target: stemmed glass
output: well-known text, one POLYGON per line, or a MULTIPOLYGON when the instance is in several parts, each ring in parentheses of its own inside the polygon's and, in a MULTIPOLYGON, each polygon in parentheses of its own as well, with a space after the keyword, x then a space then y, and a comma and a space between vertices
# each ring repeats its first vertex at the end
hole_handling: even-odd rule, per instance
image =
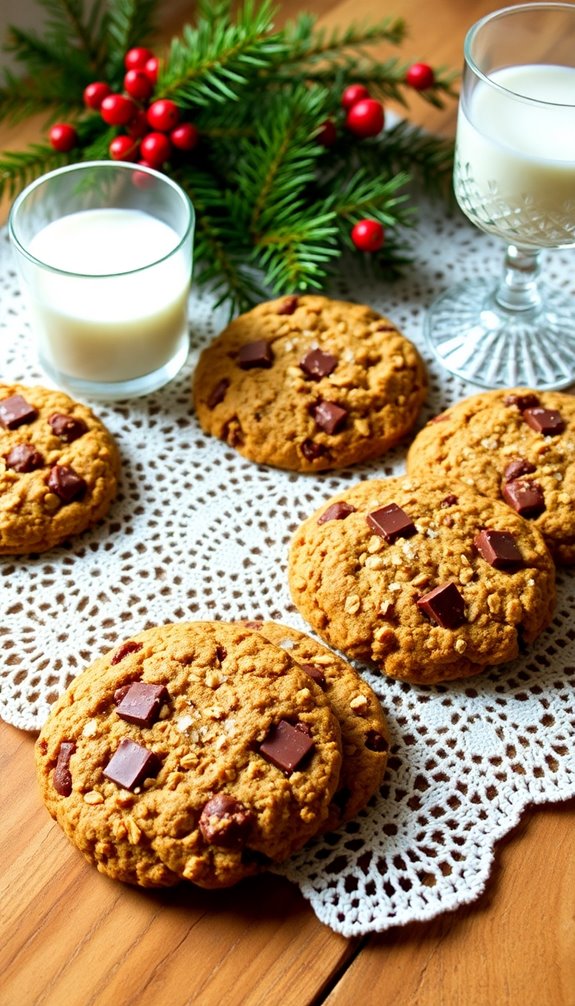
POLYGON ((575 381, 575 299, 548 288, 540 279, 542 250, 575 246, 575 5, 566 3, 530 3, 495 11, 477 22, 467 33, 464 50, 465 61, 456 138, 454 184, 456 198, 463 212, 478 228, 504 239, 508 245, 503 276, 498 283, 482 279, 462 283, 441 296, 432 306, 426 318, 426 339, 444 368, 476 384, 491 388, 525 385, 542 389, 563 388, 575 381))

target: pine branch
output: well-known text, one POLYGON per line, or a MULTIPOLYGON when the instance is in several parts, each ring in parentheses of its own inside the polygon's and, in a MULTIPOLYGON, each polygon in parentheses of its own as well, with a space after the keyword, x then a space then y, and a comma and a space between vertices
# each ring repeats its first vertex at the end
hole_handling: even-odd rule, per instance
POLYGON ((67 88, 71 90, 77 85, 80 89, 91 77, 91 67, 83 53, 69 45, 63 46, 62 41, 49 35, 39 36, 33 32, 23 31, 11 26, 5 51, 13 53, 18 61, 25 64, 28 72, 32 74, 39 72, 56 76, 59 81, 65 80, 67 88))
POLYGON ((55 152, 51 146, 43 144, 31 144, 27 150, 18 152, 5 152, 0 158, 0 199, 6 194, 12 198, 23 188, 41 174, 70 162, 74 159, 72 155, 55 152))
POLYGON ((268 231, 256 239, 253 256, 255 263, 264 270, 266 284, 276 293, 310 289, 321 289, 327 275, 329 262, 341 255, 337 245, 337 229, 334 212, 321 212, 321 207, 312 205, 290 222, 268 231))
POLYGON ((78 105, 68 88, 62 86, 62 78, 52 76, 48 82, 47 74, 41 82, 37 78, 21 81, 6 70, 4 80, 4 86, 0 88, 0 121, 7 121, 14 125, 33 115, 43 114, 48 122, 58 117, 67 118, 77 113, 78 105))
POLYGON ((148 43, 153 37, 155 29, 154 16, 157 5, 157 0, 117 0, 109 6, 106 22, 107 64, 107 75, 112 80, 120 80, 123 73, 123 62, 125 54, 132 47, 148 43))
MULTIPOLYGON (((360 50, 367 46, 387 42, 394 45, 400 44, 404 39, 406 32, 405 22, 400 18, 386 18, 378 24, 363 26, 352 24, 344 29, 319 29, 315 28, 317 17, 308 13, 302 13, 295 22, 289 22, 284 31, 284 40, 287 51, 282 58, 282 64, 292 66, 297 63, 312 63, 329 59, 341 60, 347 50, 360 50)), ((305 74, 305 66, 300 70, 305 74)))

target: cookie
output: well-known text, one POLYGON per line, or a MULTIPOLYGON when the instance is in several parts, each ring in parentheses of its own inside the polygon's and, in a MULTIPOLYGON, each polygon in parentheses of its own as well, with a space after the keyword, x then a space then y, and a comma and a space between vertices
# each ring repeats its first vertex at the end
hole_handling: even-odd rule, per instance
POLYGON ((339 722, 341 730, 343 759, 338 786, 331 802, 329 815, 323 830, 334 830, 358 813, 378 789, 384 777, 389 748, 389 736, 383 711, 376 695, 367 683, 351 665, 309 636, 294 629, 275 622, 249 622, 249 626, 258 629, 269 641, 285 650, 322 688, 339 722))
POLYGON ((87 859, 112 878, 147 886, 170 885, 184 878, 208 889, 227 886, 289 856, 315 834, 326 820, 339 777, 341 758, 340 728, 323 691, 288 654, 248 627, 220 622, 199 622, 166 625, 142 632, 97 660, 75 680, 51 712, 36 745, 38 779, 48 810, 87 859))
POLYGON ((0 384, 0 554, 10 555, 43 552, 97 523, 107 512, 116 493, 120 466, 118 450, 111 435, 88 407, 73 400, 63 392, 37 387, 0 384))
POLYGON ((290 470, 308 472, 341 467, 381 456, 412 429, 427 391, 424 365, 415 347, 399 333, 393 323, 365 306, 308 295, 288 297, 264 303, 234 320, 200 356, 193 382, 194 407, 203 430, 221 439, 252 461, 290 470))
POLYGON ((480 495, 461 482, 435 484, 409 477, 364 481, 326 502, 296 531, 291 544, 289 560, 289 584, 297 608, 321 637, 349 657, 373 662, 385 675, 417 683, 433 683, 476 674, 486 667, 510 661, 519 655, 520 644, 532 642, 551 621, 555 599, 555 568, 539 530, 504 504, 480 495))
POLYGON ((504 501, 533 524, 542 534, 555 560, 563 564, 575 564, 575 397, 566 393, 517 388, 483 392, 462 400, 434 419, 417 435, 408 453, 407 464, 409 472, 451 479, 456 477, 490 498, 504 501))

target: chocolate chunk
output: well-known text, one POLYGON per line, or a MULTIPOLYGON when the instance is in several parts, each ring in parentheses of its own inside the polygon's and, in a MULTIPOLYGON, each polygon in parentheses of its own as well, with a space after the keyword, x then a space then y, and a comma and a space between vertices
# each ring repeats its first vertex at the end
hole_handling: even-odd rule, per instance
POLYGON ((512 572, 524 567, 523 557, 516 543, 514 536, 510 532, 484 529, 474 537, 474 546, 483 559, 495 569, 512 572))
POLYGON ((458 498, 455 494, 450 494, 441 501, 439 505, 441 508, 445 508, 449 507, 458 503, 458 498))
POLYGON ((303 723, 295 726, 282 719, 277 725, 273 726, 265 739, 260 746, 259 750, 263 757, 289 776, 294 771, 298 768, 315 745, 303 723))
POLYGON ((309 438, 306 438, 302 443, 300 447, 302 453, 306 459, 311 462, 318 459, 326 453, 326 448, 322 445, 315 442, 309 438))
POLYGON ((226 794, 218 794, 210 799, 203 807, 199 822, 199 827, 206 842, 213 845, 234 848, 242 847, 246 843, 250 828, 254 820, 254 814, 239 801, 230 795, 226 794))
POLYGON ((207 407, 212 410, 223 401, 230 383, 229 379, 223 377, 212 389, 207 399, 207 407))
POLYGON ((145 778, 156 775, 160 767, 160 760, 153 752, 125 737, 121 742, 110 760, 104 769, 104 775, 112 781, 124 788, 131 790, 135 789, 145 778))
POLYGON ((169 699, 168 691, 164 686, 139 681, 132 683, 117 706, 116 712, 122 718, 127 721, 143 727, 148 727, 157 720, 162 704, 169 699))
POLYGON ((547 409, 540 407, 534 407, 523 410, 522 415, 527 424, 534 430, 541 433, 546 436, 550 436, 559 434, 565 430, 566 423, 558 410, 547 409))
POLYGON ((377 752, 385 752, 388 748, 388 742, 381 734, 374 730, 370 730, 367 735, 365 741, 365 746, 370 750, 377 752))
POLYGON ((299 365, 300 367, 307 375, 315 380, 319 380, 324 377, 328 376, 333 372, 337 365, 338 361, 336 357, 319 349, 309 351, 299 365))
POLYGON ((343 501, 337 501, 329 506, 317 520, 317 524, 319 525, 332 520, 343 520, 352 513, 356 511, 355 507, 343 501))
POLYGON ((536 466, 526 459, 520 458, 516 458, 509 463, 505 468, 503 474, 503 478, 506 483, 536 471, 536 466))
POLYGON ((116 705, 119 705, 132 686, 133 684, 129 683, 118 687, 114 692, 114 701, 116 705))
POLYGON ((339 432, 344 424, 348 414, 346 409, 332 402, 321 400, 313 407, 313 416, 317 426, 325 432, 331 435, 339 432))
POLYGON ((6 429, 14 429, 23 424, 31 422, 38 417, 38 411, 23 398, 23 396, 17 394, 0 401, 0 424, 6 429))
POLYGON ((313 681, 319 685, 323 689, 325 689, 327 684, 325 676, 322 670, 316 665, 309 663, 301 663, 299 666, 311 677, 313 681))
POLYGON ((294 313, 297 308, 300 299, 294 295, 285 298, 283 302, 278 307, 276 310, 276 314, 281 315, 290 315, 294 313))
POLYGON ((22 443, 14 446, 5 458, 7 468, 9 468, 21 473, 31 472, 42 467, 45 463, 43 455, 30 443, 22 443))
POLYGON ((143 643, 129 640, 120 645, 112 657, 111 662, 112 665, 116 665, 130 653, 137 652, 142 649, 143 643))
POLYGON ((243 345, 240 349, 235 360, 241 369, 266 368, 271 368, 274 357, 270 344, 264 340, 259 340, 243 345))
POLYGON ((408 514, 399 506, 392 503, 368 514, 366 518, 367 522, 374 531, 391 543, 400 537, 408 537, 414 534, 416 530, 415 526, 408 514))
POLYGON ((66 465, 55 465, 51 468, 47 483, 51 491, 60 497, 64 503, 68 503, 82 496, 85 492, 87 488, 87 484, 83 478, 70 466, 66 465))
POLYGON ((526 481, 522 479, 515 479, 504 484, 502 488, 502 496, 506 503, 510 506, 522 517, 536 517, 546 509, 543 491, 538 483, 526 481))
POLYGON ((540 404, 538 396, 532 393, 528 393, 522 395, 512 394, 505 397, 503 401, 504 405, 508 407, 512 406, 516 406, 521 412, 526 409, 538 406, 540 404))
POLYGON ((76 746, 74 742, 63 741, 60 746, 57 761, 53 775, 53 786, 57 793, 62 796, 67 797, 71 794, 72 788, 72 779, 69 765, 71 757, 75 750, 76 746))
POLYGON ((465 622, 464 601, 455 583, 449 582, 436 587, 418 599, 416 603, 427 615, 441 627, 455 630, 465 622))
POLYGON ((87 432, 88 428, 87 424, 81 419, 69 415, 54 413, 48 418, 48 422, 54 434, 61 440, 66 443, 71 443, 87 432))

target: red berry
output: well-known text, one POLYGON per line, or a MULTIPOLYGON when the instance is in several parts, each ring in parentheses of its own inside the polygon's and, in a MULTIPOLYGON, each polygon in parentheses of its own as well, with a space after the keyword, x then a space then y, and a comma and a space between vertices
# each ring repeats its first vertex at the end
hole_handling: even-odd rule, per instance
POLYGON ((111 93, 111 89, 106 82, 94 81, 86 86, 83 93, 83 99, 86 106, 95 110, 99 110, 103 100, 107 96, 111 93))
POLYGON ((330 147, 334 144, 337 138, 337 131, 332 119, 327 119, 322 125, 316 137, 318 143, 323 146, 330 147))
POLYGON ((100 111, 102 117, 107 124, 120 126, 127 125, 134 116, 136 111, 136 107, 131 99, 120 94, 110 94, 104 98, 101 104, 100 111))
POLYGON ((429 65, 422 63, 415 63, 407 71, 405 79, 408 85, 419 91, 425 90, 433 86, 435 82, 435 75, 433 70, 429 65))
POLYGON ((180 150, 189 151, 193 150, 197 145, 199 138, 199 133, 197 127, 191 123, 182 123, 171 130, 169 136, 173 145, 180 150))
POLYGON ((113 139, 109 145, 109 149, 110 157, 115 160, 122 160, 129 161, 137 159, 139 143, 133 138, 126 135, 118 135, 113 139))
POLYGON ((146 112, 144 109, 137 109, 134 116, 130 121, 127 127, 127 131, 130 136, 136 139, 140 139, 146 135, 149 131, 149 127, 146 112))
POLYGON ((147 61, 154 56, 153 55, 152 51, 143 47, 135 47, 128 50, 124 58, 124 65, 126 70, 135 69, 143 69, 147 61))
POLYGON ((384 230, 382 225, 376 220, 365 219, 355 224, 351 232, 351 239, 358 250, 372 253, 380 250, 384 242, 384 230))
POLYGON ((146 74, 154 85, 156 84, 158 78, 159 68, 159 59, 153 55, 146 63, 143 69, 146 74))
POLYGON ((131 69, 125 74, 124 81, 124 90, 132 97, 140 101, 147 101, 151 95, 153 90, 153 84, 145 72, 141 70, 131 69))
POLYGON ((169 157, 172 149, 170 141, 164 133, 158 132, 151 132, 146 135, 141 142, 140 148, 142 159, 152 167, 159 168, 169 157))
POLYGON ((148 122, 153 129, 163 132, 168 132, 178 124, 180 113, 176 104, 172 101, 168 99, 159 99, 151 104, 147 111, 148 122))
POLYGON ((56 123, 51 128, 49 132, 49 140, 52 147, 59 152, 67 152, 74 148, 78 142, 78 135, 74 126, 66 123, 56 123))
POLYGON ((361 84, 352 84, 347 87, 344 90, 341 97, 341 104, 344 109, 348 110, 359 101, 364 99, 369 98, 369 93, 366 87, 361 84))
POLYGON ((370 98, 361 100, 352 106, 349 110, 346 117, 346 126, 357 136, 362 138, 376 136, 382 130, 385 118, 383 107, 379 101, 370 98))

